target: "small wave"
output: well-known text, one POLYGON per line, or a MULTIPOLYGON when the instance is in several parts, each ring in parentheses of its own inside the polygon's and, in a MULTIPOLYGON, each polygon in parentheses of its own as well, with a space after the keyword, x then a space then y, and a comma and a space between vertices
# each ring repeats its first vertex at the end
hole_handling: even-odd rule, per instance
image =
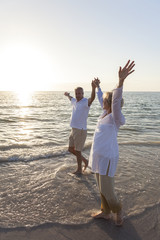
MULTIPOLYGON (((138 141, 140 142, 136 141, 129 141, 125 142, 123 141, 118 143, 120 144, 118 145, 129 145, 144 146, 157 146, 159 147, 160 145, 160 141, 147 141, 149 142, 143 141, 138 141)), ((85 145, 84 150, 86 150, 90 149, 90 148, 92 144, 91 140, 89 143, 88 141, 85 145)))
POLYGON ((19 106, 15 105, 10 105, 8 106, 0 106, 0 109, 16 109, 29 108, 43 108, 43 106, 31 105, 26 105, 22 106, 24 105, 19 106))
POLYGON ((137 209, 133 211, 130 211, 130 212, 127 217, 128 218, 133 218, 143 214, 145 214, 149 211, 156 209, 159 209, 160 207, 160 202, 156 202, 158 203, 151 204, 147 206, 142 207, 144 208, 137 209))
POLYGON ((130 141, 126 142, 120 142, 119 145, 129 145, 144 146, 160 146, 160 141, 147 141, 149 142, 142 141, 140 142, 136 141, 130 141))
MULTIPOLYGON (((131 145, 140 146, 155 146, 159 147, 160 145, 160 141, 147 141, 149 142, 143 141, 138 141, 140 142, 136 141, 131 141, 123 142, 125 141, 120 142, 119 140, 119 145, 129 145, 133 146, 131 145)), ((88 142, 87 142, 84 147, 84 150, 89 150, 91 148, 92 142, 92 141, 88 142)))
POLYGON ((24 117, 12 117, 12 119, 0 119, 0 123, 14 123, 19 122, 17 123, 22 122, 32 121, 41 122, 53 122, 53 119, 43 118, 42 119, 38 118, 30 117, 26 116, 24 117))
MULTIPOLYGON (((30 145, 32 144, 17 144, 5 145, 1 145, 0 147, 0 151, 9 151, 13 149, 31 149, 35 148, 48 147, 52 147, 59 146, 61 145, 57 142, 59 141, 53 141, 51 142, 45 142, 47 143, 43 142, 45 143, 34 144, 30 145)), ((68 147, 66 146, 61 146, 61 150, 62 148, 66 149, 68 147)), ((38 138, 42 138, 44 137, 40 137, 38 138)))
POLYGON ((30 146, 25 144, 14 144, 10 145, 1 145, 0 148, 1 151, 7 151, 13 149, 26 148, 30 148, 30 146))
POLYGON ((54 106, 50 104, 51 105, 47 104, 43 104, 45 105, 14 105, 4 106, 0 106, 0 109, 3 109, 1 110, 6 109, 21 109, 26 108, 33 109, 31 108, 40 109, 51 108, 54 106))
POLYGON ((27 116, 23 118, 17 118, 18 122, 20 121, 25 122, 30 121, 43 122, 53 122, 53 119, 44 118, 42 119, 38 118, 28 117, 27 116))
POLYGON ((57 157, 62 157, 68 154, 69 154, 69 152, 64 150, 65 151, 61 150, 63 151, 57 151, 53 153, 41 154, 34 156, 22 157, 18 155, 14 155, 9 157, 0 158, 0 163, 13 162, 27 162, 36 161, 44 159, 56 158, 57 157))
POLYGON ((22 104, 21 106, 17 106, 14 108, 21 108, 19 109, 26 108, 43 108, 43 106, 31 105, 25 105, 23 106, 22 104))
POLYGON ((0 119, 0 123, 15 123, 16 121, 15 120, 5 119, 0 119))
POLYGON ((142 129, 138 128, 140 129, 136 128, 138 127, 132 128, 127 127, 129 128, 125 127, 122 127, 124 128, 120 129, 120 132, 124 131, 131 132, 142 132, 142 129))

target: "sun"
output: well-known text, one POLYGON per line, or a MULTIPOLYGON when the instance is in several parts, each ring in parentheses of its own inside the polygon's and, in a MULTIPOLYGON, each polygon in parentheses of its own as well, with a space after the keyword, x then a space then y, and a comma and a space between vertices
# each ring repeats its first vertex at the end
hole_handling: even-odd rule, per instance
POLYGON ((1 83, 0 89, 10 91, 23 92, 23 96, 24 95, 30 92, 37 91, 42 91, 48 89, 49 85, 56 79, 56 75, 53 67, 54 65, 53 61, 49 55, 41 49, 37 48, 37 47, 25 44, 19 44, 14 44, 6 46, 1 53, 0 60, 1 69, 0 73, 1 83))
POLYGON ((20 106, 28 106, 32 104, 32 96, 34 95, 34 91, 15 91, 16 96, 18 100, 20 106))

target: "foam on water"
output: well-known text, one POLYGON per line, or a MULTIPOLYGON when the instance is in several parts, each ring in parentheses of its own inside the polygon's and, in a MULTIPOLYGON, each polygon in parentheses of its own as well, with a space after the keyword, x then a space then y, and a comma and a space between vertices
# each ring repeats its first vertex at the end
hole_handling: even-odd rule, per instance
MULTIPOLYGON (((62 146, 53 142, 49 142, 44 143, 44 142, 36 144, 30 144, 32 143, 26 144, 28 143, 22 144, 15 144, 15 143, 8 145, 4 144, 0 146, 1 155, 0 158, 0 164, 1 162, 22 161, 31 161, 52 158, 60 156, 60 157, 68 154, 68 145, 66 145, 62 146)), ((160 141, 126 141, 122 142, 122 141, 118 144, 121 146, 130 146, 155 147, 159 147, 160 145, 160 141)), ((93 141, 86 141, 85 145, 84 150, 90 150, 91 145, 93 141)), ((156 153, 159 154, 159 153, 160 152, 156 153)))

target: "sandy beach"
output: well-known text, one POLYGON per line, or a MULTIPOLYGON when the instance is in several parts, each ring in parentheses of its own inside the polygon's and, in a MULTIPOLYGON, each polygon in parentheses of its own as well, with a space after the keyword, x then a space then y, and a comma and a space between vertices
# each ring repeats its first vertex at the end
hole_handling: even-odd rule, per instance
POLYGON ((74 225, 52 224, 46 224, 36 227, 30 228, 26 228, 6 229, 0 230, 0 240, 48 240, 52 239, 57 240, 76 240, 87 239, 98 240, 102 239, 111 240, 111 239, 118 240, 160 240, 160 216, 159 218, 160 210, 160 206, 156 205, 155 207, 149 208, 144 212, 136 216, 133 216, 129 218, 125 219, 124 223, 122 227, 116 227, 113 222, 114 221, 109 221, 101 219, 97 220, 92 220, 86 224, 74 225))
MULTIPOLYGON (((130 93, 126 94, 126 102, 129 102, 123 110, 127 120, 126 124, 119 134, 119 145, 120 157, 115 178, 115 188, 117 195, 122 202, 124 214, 127 217, 122 228, 116 227, 113 221, 99 220, 94 220, 90 217, 92 212, 99 210, 100 206, 100 198, 94 174, 93 176, 88 168, 81 177, 77 177, 71 173, 75 171, 76 165, 75 157, 68 153, 67 149, 68 143, 70 110, 62 97, 62 93, 38 93, 34 98, 31 107, 29 104, 25 107, 20 106, 11 94, 1 95, 1 108, 2 112, 0 158, 0 180, 1 184, 0 189, 0 240, 23 240, 60 239, 72 240, 87 239, 97 240, 104 239, 137 240, 141 239, 146 240, 160 240, 160 194, 159 192, 160 178, 159 158, 160 154, 159 149, 160 144, 159 137, 159 93, 153 94, 135 93, 130 93), (155 107, 151 109, 152 113, 146 112, 145 107, 150 106, 151 99, 155 107), (135 109, 135 100, 138 104, 135 109), (26 117, 21 117, 24 112, 26 117), (56 100, 59 99, 58 106, 56 100), (64 115, 64 105, 66 110, 64 115), (58 116, 53 119, 53 115, 58 116)), ((91 109, 91 116, 88 123, 89 128, 87 142, 83 153, 88 159, 94 130, 100 111, 95 101, 95 107, 91 109)))

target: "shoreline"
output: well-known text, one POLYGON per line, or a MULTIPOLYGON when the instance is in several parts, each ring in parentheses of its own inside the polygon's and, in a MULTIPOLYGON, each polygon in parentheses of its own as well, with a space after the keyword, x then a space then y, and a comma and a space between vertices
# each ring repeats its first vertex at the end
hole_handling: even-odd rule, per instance
POLYGON ((0 239, 3 240, 23 240, 27 239, 32 240, 42 240, 40 239, 48 240, 52 239, 63 240, 67 239, 72 240, 88 239, 97 240, 105 239, 108 240, 113 239, 118 240, 148 240, 153 239, 151 240, 156 240, 160 239, 160 205, 158 204, 151 208, 145 209, 147 210, 143 212, 138 215, 129 217, 125 219, 122 227, 115 226, 114 222, 101 219, 96 219, 98 220, 93 219, 86 224, 76 224, 76 225, 53 223, 46 223, 38 226, 32 227, 19 227, 14 229, 0 228, 0 239))

